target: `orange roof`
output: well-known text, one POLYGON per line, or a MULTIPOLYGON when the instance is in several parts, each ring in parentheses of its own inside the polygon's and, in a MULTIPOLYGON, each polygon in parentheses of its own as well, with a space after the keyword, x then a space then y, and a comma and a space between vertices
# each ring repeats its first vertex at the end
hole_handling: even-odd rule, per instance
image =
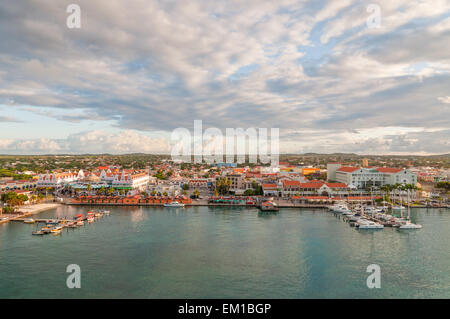
POLYGON ((286 186, 300 186, 300 182, 299 181, 283 180, 283 184, 284 188, 286 186))
POLYGON ((355 171, 361 168, 357 167, 344 167, 344 166, 340 168, 336 171, 349 172, 350 172, 350 173, 355 171))
POLYGON ((262 187, 267 189, 268 188, 277 188, 277 185, 275 184, 262 184, 262 187))
POLYGON ((319 188, 323 186, 324 182, 307 182, 305 183, 301 183, 300 186, 302 188, 319 188))

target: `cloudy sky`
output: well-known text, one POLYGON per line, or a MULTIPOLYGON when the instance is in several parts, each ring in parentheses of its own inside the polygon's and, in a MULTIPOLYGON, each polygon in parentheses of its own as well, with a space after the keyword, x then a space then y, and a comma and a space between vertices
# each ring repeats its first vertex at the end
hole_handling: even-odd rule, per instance
POLYGON ((16 0, 0 2, 0 154, 170 152, 170 132, 177 127, 192 129, 194 120, 203 120, 203 127, 232 128, 280 128, 280 152, 302 153, 307 152, 354 152, 364 154, 433 154, 450 152, 450 0, 381 0, 372 2, 380 9, 380 25, 376 27, 375 11, 367 10, 371 1, 333 0, 244 0, 163 0, 95 0, 16 0), (77 3, 81 9, 81 29, 67 28, 67 5, 77 3))

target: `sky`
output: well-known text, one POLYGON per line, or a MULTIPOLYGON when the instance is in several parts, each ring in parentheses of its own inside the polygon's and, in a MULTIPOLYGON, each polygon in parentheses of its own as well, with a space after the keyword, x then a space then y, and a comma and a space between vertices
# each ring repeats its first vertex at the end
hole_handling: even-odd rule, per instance
POLYGON ((171 153, 171 131, 177 128, 193 129, 194 120, 202 120, 204 128, 215 127, 225 132, 225 128, 279 128, 281 153, 322 153, 349 152, 363 154, 450 154, 450 0, 380 0, 372 3, 379 11, 370 9, 371 1, 333 0, 293 1, 235 0, 167 0, 163 1, 143 0, 69 0, 0 1, 0 154, 155 153, 171 153), (65 10, 72 3, 80 6, 81 28, 68 28, 66 22, 71 13, 65 10))

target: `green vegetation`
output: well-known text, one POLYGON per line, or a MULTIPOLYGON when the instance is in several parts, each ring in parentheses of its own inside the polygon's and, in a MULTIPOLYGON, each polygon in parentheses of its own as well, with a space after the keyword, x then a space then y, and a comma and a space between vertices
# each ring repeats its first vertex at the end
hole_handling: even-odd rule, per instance
POLYGON ((436 188, 443 189, 448 190, 446 191, 450 190, 450 182, 445 181, 441 181, 436 184, 436 188))
POLYGON ((15 180, 24 180, 31 179, 32 177, 32 176, 25 174, 16 173, 13 171, 9 169, 0 169, 0 177, 11 177, 15 180))
POLYGON ((217 193, 221 195, 225 195, 229 193, 230 187, 232 183, 232 182, 225 177, 221 178, 219 178, 216 183, 216 189, 217 193))
POLYGON ((15 192, 9 192, 1 195, 1 200, 6 203, 10 206, 13 207, 22 205, 29 200, 28 196, 23 194, 18 194, 15 192))

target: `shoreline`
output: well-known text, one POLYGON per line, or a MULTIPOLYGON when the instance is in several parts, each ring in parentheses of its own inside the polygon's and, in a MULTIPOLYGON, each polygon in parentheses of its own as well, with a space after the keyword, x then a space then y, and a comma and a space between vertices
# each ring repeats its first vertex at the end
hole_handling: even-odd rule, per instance
POLYGON ((6 217, 6 219, 0 221, 0 224, 6 223, 12 220, 18 219, 26 217, 35 215, 45 211, 59 207, 62 204, 58 203, 40 203, 42 204, 29 205, 21 207, 18 209, 17 214, 12 214, 14 215, 10 217, 6 216, 11 214, 5 214, 1 217, 6 217))

